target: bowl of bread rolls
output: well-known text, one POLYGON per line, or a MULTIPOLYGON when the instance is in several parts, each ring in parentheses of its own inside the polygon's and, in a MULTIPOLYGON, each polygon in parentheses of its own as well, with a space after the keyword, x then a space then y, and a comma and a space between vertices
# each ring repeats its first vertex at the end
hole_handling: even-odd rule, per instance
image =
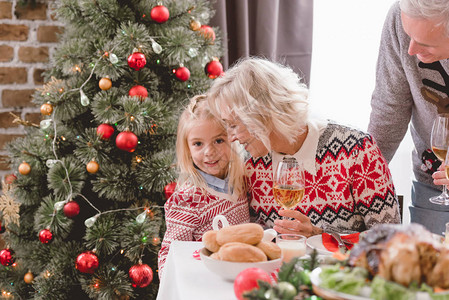
POLYGON ((215 225, 213 230, 208 231, 203 234, 202 241, 204 248, 201 249, 200 256, 207 269, 227 280, 233 281, 238 274, 245 269, 250 268, 260 268, 270 273, 279 269, 282 264, 282 257, 281 250, 278 245, 271 241, 274 237, 273 230, 264 232, 263 228, 259 224, 249 223, 230 226, 224 221, 223 228, 217 229, 215 225))

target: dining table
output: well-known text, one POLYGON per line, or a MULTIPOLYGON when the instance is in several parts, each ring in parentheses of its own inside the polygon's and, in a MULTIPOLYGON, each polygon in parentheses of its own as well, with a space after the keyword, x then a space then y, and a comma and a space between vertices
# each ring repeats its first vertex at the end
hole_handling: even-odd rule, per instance
MULTIPOLYGON (((217 300, 236 300, 237 298, 234 293, 233 281, 227 280, 208 269, 199 257, 198 251, 204 247, 203 242, 187 241, 172 241, 160 280, 157 300, 208 300, 212 299, 217 300)), ((326 251, 322 243, 321 236, 314 236, 319 239, 313 239, 310 245, 318 250, 319 256, 329 256, 330 252, 326 251)), ((307 255, 311 255, 312 249, 307 243, 307 255)))
POLYGON ((233 300, 237 299, 234 293, 232 281, 228 281, 207 269, 201 260, 194 258, 193 252, 204 247, 202 242, 182 241, 173 241, 164 266, 157 296, 157 300, 208 300, 212 299, 217 300, 233 300))

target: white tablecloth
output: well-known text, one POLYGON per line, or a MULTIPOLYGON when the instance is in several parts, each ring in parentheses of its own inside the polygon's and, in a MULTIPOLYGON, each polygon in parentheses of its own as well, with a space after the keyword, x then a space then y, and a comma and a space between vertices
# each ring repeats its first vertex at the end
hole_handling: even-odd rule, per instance
POLYGON ((172 241, 164 268, 157 297, 157 300, 227 300, 236 300, 233 289, 233 282, 225 280, 208 270, 200 260, 194 259, 192 255, 194 251, 203 247, 201 242, 172 241))

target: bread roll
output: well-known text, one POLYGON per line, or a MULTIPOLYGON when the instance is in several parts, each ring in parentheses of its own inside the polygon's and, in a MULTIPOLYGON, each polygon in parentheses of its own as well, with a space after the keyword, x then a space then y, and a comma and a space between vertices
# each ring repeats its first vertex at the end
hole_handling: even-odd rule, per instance
POLYGON ((259 243, 258 243, 256 247, 260 249, 265 253, 269 260, 272 260, 277 259, 281 257, 281 248, 276 244, 272 242, 268 242, 262 241, 259 243))
POLYGON ((245 224, 240 224, 222 228, 218 231, 216 239, 217 243, 222 246, 227 243, 234 242, 239 242, 254 245, 258 244, 262 240, 264 233, 263 228, 259 224, 251 223, 247 223, 245 224))
POLYGON ((202 237, 202 241, 205 248, 212 252, 216 252, 220 249, 220 245, 219 245, 216 240, 217 232, 219 231, 211 230, 206 232, 205 232, 202 237))
POLYGON ((217 260, 221 260, 218 252, 214 252, 216 253, 212 253, 210 256, 210 258, 212 258, 217 260))
POLYGON ((231 242, 227 243, 220 247, 220 249, 218 253, 221 260, 235 262, 256 262, 267 261, 267 257, 264 252, 260 249, 254 246, 248 244, 237 242, 231 242))

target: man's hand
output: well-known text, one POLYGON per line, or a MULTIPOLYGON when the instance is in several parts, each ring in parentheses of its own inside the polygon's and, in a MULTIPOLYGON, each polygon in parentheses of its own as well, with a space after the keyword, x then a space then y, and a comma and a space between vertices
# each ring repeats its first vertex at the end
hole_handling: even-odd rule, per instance
POLYGON ((442 164, 437 171, 432 174, 433 182, 436 185, 449 185, 449 181, 446 176, 445 168, 446 167, 442 164))

